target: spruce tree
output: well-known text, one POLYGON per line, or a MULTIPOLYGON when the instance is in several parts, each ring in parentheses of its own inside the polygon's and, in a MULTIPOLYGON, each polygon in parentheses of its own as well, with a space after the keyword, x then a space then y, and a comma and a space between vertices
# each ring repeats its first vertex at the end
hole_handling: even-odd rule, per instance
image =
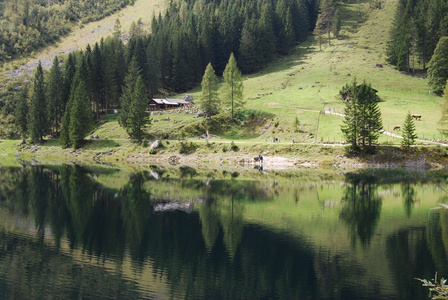
POLYGON ((137 139, 140 143, 143 138, 143 131, 145 127, 149 124, 149 117, 147 111, 149 103, 145 86, 142 77, 138 76, 134 89, 130 105, 127 123, 128 124, 126 129, 128 133, 131 137, 137 139))
POLYGON ((210 117, 218 113, 219 109, 218 104, 219 106, 218 87, 218 80, 214 70, 210 62, 206 69, 201 83, 202 89, 200 100, 200 108, 206 115, 210 117))
POLYGON ((48 79, 48 82, 46 86, 47 90, 47 106, 50 130, 51 134, 54 136, 58 136, 60 128, 61 119, 65 108, 64 106, 65 104, 63 100, 64 92, 64 84, 62 72, 59 65, 59 61, 56 55, 51 68, 48 79))
POLYGON ((139 68, 138 68, 136 59, 134 56, 131 60, 129 67, 128 72, 124 80, 124 85, 122 94, 120 98, 119 124, 124 128, 128 128, 128 123, 129 111, 137 79, 140 74, 139 68))
POLYGON ((30 107, 30 119, 29 128, 31 140, 34 142, 42 142, 44 135, 46 135, 48 131, 48 117, 47 110, 45 84, 43 71, 42 66, 40 60, 36 69, 33 82, 33 90, 31 98, 30 107))
POLYGON ((17 104, 15 112, 15 118, 16 124, 18 128, 22 138, 25 140, 28 129, 29 106, 28 101, 28 87, 24 86, 20 92, 18 94, 17 104))
POLYGON ((439 125, 438 131, 444 135, 445 136, 447 136, 448 134, 448 79, 447 81, 444 92, 443 99, 443 105, 442 103, 441 108, 442 112, 441 117, 438 123, 439 125))
POLYGON ((377 142, 382 126, 381 114, 377 102, 378 98, 376 94, 377 91, 371 88, 370 84, 363 82, 363 84, 358 85, 355 79, 353 83, 344 87, 340 94, 346 95, 345 104, 345 118, 341 129, 346 139, 346 141, 350 143, 350 149, 352 152, 356 152, 362 149, 363 150, 370 153, 374 151, 373 145, 377 142))
POLYGON ((75 87, 72 101, 70 110, 69 131, 69 137, 71 145, 76 149, 80 147, 84 139, 89 133, 93 126, 93 114, 89 100, 87 90, 83 81, 80 81, 76 88, 75 87))
POLYGON ((415 144, 415 139, 417 139, 417 135, 415 133, 415 125, 412 117, 409 111, 405 119, 403 126, 402 132, 402 136, 403 138, 401 143, 402 147, 406 150, 409 150, 410 146, 415 144))
POLYGON ((442 93, 445 87, 448 76, 448 37, 442 37, 439 41, 435 50, 434 54, 429 63, 428 73, 429 79, 429 83, 435 93, 440 94, 442 93))
POLYGON ((234 119, 234 109, 242 108, 244 104, 243 99, 243 84, 241 75, 241 71, 238 68, 236 60, 233 53, 232 53, 227 64, 223 74, 224 80, 223 91, 223 95, 224 101, 231 101, 231 110, 232 122, 234 119))

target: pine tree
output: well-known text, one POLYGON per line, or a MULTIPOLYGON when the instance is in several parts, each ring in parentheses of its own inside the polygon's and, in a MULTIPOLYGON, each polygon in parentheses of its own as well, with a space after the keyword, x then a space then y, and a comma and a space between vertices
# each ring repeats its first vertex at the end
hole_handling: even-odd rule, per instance
POLYGON ((28 87, 24 86, 22 90, 20 91, 18 95, 17 104, 15 112, 15 118, 16 124, 23 139, 25 140, 26 134, 28 130, 28 116, 29 112, 28 95, 28 87))
POLYGON ((42 66, 40 60, 36 69, 33 82, 33 92, 31 97, 30 110, 30 120, 29 127, 31 140, 34 142, 43 142, 43 136, 47 134, 48 130, 48 120, 46 100, 45 89, 45 84, 43 71, 42 66))
POLYGON ((219 109, 218 104, 219 106, 218 87, 218 80, 215 74, 215 72, 210 62, 206 69, 201 83, 202 89, 200 100, 200 106, 202 110, 206 115, 210 117, 218 113, 219 109))
POLYGON ((410 146, 414 144, 417 137, 415 133, 415 125, 411 115, 409 111, 405 119, 403 126, 402 132, 402 136, 403 138, 401 143, 402 147, 406 150, 409 150, 410 146))
POLYGON ((429 79, 429 83, 435 93, 440 94, 442 93, 445 87, 448 76, 448 37, 442 37, 439 41, 435 50, 434 54, 429 63, 428 73, 429 79))
POLYGON ((224 80, 223 91, 223 95, 224 101, 231 101, 231 110, 232 122, 234 119, 234 109, 242 108, 244 104, 243 99, 243 84, 240 71, 238 68, 236 60, 232 52, 223 74, 224 80))
POLYGON ((140 73, 139 69, 137 65, 136 57, 132 57, 129 67, 128 72, 124 80, 124 86, 122 94, 120 98, 119 124, 124 128, 128 128, 128 120, 130 107, 137 79, 140 73))
POLYGON ((441 117, 438 123, 440 127, 438 129, 439 132, 446 136, 448 135, 448 80, 447 80, 444 92, 443 101, 443 103, 441 108, 442 112, 441 117))
POLYGON ((81 82, 75 87, 72 101, 70 111, 69 132, 70 142, 75 149, 80 147, 84 139, 88 134, 92 128, 93 124, 93 112, 92 112, 86 87, 83 81, 79 81, 81 82))
POLYGON ((341 29, 342 20, 341 13, 339 8, 336 8, 335 12, 333 17, 331 30, 334 36, 338 36, 341 29))
POLYGON ((92 66, 92 76, 94 79, 92 83, 93 91, 92 95, 95 106, 95 113, 97 120, 99 117, 100 111, 103 105, 104 99, 104 92, 105 86, 104 82, 103 59, 103 55, 100 48, 98 43, 95 43, 91 58, 92 66))
POLYGON ((356 152, 362 149, 367 152, 374 152, 373 144, 377 142, 379 136, 379 132, 382 128, 381 112, 380 111, 377 102, 378 98, 376 94, 377 91, 371 88, 370 84, 365 83, 358 85, 355 79, 353 83, 344 87, 340 94, 346 94, 345 104, 346 106, 344 111, 345 115, 344 123, 341 129, 346 139, 350 144, 350 150, 356 152))
POLYGON ((60 127, 61 119, 65 108, 64 106, 65 104, 63 100, 64 90, 64 84, 62 72, 59 65, 59 59, 55 56, 52 67, 49 74, 46 93, 47 95, 47 106, 50 130, 51 134, 54 136, 58 136, 60 127))
POLYGON ((127 123, 129 125, 126 129, 130 136, 136 139, 141 142, 143 138, 143 131, 145 127, 149 124, 149 117, 147 111, 149 103, 145 86, 142 77, 138 76, 134 89, 130 105, 127 123))

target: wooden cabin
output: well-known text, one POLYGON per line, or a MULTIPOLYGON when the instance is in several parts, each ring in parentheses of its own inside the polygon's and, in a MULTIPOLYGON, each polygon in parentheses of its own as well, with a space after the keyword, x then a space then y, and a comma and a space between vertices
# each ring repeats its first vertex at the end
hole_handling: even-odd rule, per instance
POLYGON ((181 99, 165 98, 154 98, 150 100, 150 103, 149 108, 151 111, 162 110, 173 109, 185 107, 191 107, 194 105, 192 101, 193 100, 193 96, 191 95, 187 95, 181 99))

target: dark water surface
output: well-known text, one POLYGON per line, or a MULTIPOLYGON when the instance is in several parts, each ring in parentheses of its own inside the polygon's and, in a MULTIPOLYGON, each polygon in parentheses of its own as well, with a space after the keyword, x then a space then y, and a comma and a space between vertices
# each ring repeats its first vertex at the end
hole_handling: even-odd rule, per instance
POLYGON ((132 173, 110 168, 88 168, 66 165, 62 166, 26 166, 19 168, 0 168, 0 299, 428 299, 428 291, 414 277, 432 279, 436 271, 441 276, 448 276, 448 211, 430 209, 448 201, 446 176, 443 172, 393 171, 376 170, 357 174, 341 175, 320 171, 261 172, 247 168, 237 172, 218 170, 204 172, 187 167, 172 169, 155 168, 132 173))

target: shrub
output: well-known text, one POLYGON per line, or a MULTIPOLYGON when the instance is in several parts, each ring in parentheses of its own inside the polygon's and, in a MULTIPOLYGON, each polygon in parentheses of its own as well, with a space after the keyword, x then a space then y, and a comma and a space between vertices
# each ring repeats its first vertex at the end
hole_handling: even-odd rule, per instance
POLYGON ((144 148, 148 147, 148 141, 144 139, 142 142, 141 147, 144 148))
POLYGON ((191 142, 181 142, 180 145, 179 153, 182 154, 189 154, 193 152, 197 149, 198 146, 195 143, 191 142))
POLYGON ((231 145, 230 147, 232 151, 236 152, 240 149, 239 148, 232 140, 231 145))
POLYGON ((224 153, 228 151, 228 149, 226 145, 224 145, 222 150, 224 153))

